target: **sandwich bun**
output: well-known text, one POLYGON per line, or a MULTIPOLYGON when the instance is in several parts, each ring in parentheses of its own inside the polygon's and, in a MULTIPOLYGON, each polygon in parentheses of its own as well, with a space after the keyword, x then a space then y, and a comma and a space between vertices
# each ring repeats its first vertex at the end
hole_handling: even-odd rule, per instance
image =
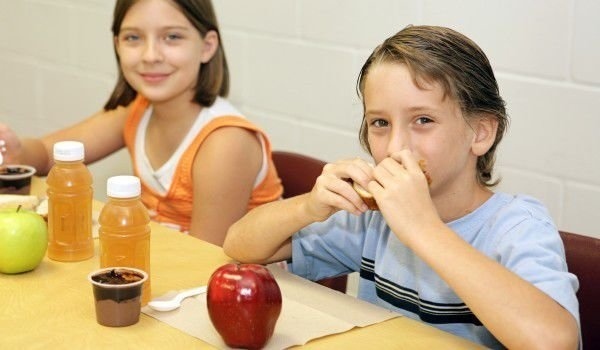
POLYGON ((363 201, 367 206, 369 210, 379 210, 378 206, 372 194, 367 190, 354 181, 352 184, 353 189, 357 192, 363 201))
POLYGON ((32 195, 4 194, 0 194, 0 210, 15 210, 20 207, 21 209, 33 211, 40 215, 47 221, 48 211, 48 198, 41 200, 36 196, 32 195))
MULTIPOLYGON (((366 189, 355 182, 352 182, 352 187, 359 195, 363 201, 367 206, 371 210, 379 210, 378 206, 372 194, 366 189)), ((429 175, 425 169, 425 161, 421 159, 418 163, 426 178, 428 186, 430 186, 432 181, 429 175)))
POLYGON ((20 205, 22 209, 35 210, 39 203, 39 199, 37 196, 31 195, 4 194, 0 194, 0 209, 17 209, 20 205))

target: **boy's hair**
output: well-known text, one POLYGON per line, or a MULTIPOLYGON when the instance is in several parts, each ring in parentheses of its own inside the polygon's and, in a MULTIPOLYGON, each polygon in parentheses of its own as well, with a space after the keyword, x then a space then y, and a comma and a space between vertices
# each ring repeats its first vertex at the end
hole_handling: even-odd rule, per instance
MULTIPOLYGON (((508 125, 508 118, 505 108, 505 103, 499 93, 499 89, 491 66, 484 52, 469 38, 449 28, 430 26, 409 26, 385 40, 382 44, 376 47, 363 66, 358 76, 357 91, 364 105, 364 83, 371 67, 379 63, 394 63, 405 64, 411 73, 416 86, 421 87, 423 82, 435 82, 441 84, 445 95, 457 101, 467 122, 469 118, 485 115, 495 118, 498 123, 495 141, 487 153, 477 159, 477 181, 484 186, 495 186, 498 181, 491 182, 496 149, 503 136, 508 125)), ((359 136, 360 143, 367 152, 371 153, 368 141, 368 126, 363 115, 359 136)))
MULTIPOLYGON (((219 45, 214 55, 209 62, 202 64, 198 74, 198 80, 195 89, 194 101, 204 106, 211 106, 218 96, 227 96, 229 89, 229 70, 218 26, 218 22, 212 4, 210 0, 172 0, 203 37, 211 30, 216 32, 219 38, 219 45)), ((135 99, 137 93, 129 84, 124 77, 119 62, 120 60, 115 46, 115 54, 118 66, 118 79, 115 87, 104 107, 105 110, 111 110, 121 106, 125 106, 135 99)), ((113 37, 118 37, 122 23, 127 12, 138 0, 117 0, 114 10, 112 29, 113 37)))

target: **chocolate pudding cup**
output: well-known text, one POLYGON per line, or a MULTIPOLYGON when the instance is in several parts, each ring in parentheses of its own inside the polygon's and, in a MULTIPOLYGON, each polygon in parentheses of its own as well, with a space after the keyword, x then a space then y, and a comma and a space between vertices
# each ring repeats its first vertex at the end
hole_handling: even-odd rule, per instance
POLYGON ((13 194, 30 195, 30 186, 33 175, 36 173, 36 168, 26 165, 2 165, 0 168, 0 194, 13 194))
POLYGON ((98 323, 105 326, 114 327, 120 327, 132 325, 138 322, 141 309, 141 293, 143 283, 147 280, 148 276, 146 272, 138 269, 126 267, 110 267, 97 270, 88 275, 88 280, 92 283, 95 302, 96 318, 98 323))

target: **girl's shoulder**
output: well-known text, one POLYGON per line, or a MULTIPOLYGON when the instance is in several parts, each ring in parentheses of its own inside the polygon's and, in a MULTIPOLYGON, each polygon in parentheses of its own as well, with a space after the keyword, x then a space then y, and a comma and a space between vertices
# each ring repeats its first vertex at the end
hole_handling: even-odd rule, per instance
POLYGON ((212 105, 207 107, 203 108, 203 113, 204 113, 214 118, 222 116, 233 116, 241 118, 245 118, 243 114, 228 100, 219 96, 212 105))

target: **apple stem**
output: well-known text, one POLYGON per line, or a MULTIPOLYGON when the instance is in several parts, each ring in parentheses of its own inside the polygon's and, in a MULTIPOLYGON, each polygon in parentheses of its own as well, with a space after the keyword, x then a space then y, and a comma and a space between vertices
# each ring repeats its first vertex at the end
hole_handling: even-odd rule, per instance
POLYGON ((19 204, 16 210, 17 214, 19 212, 22 206, 23 205, 19 204))

